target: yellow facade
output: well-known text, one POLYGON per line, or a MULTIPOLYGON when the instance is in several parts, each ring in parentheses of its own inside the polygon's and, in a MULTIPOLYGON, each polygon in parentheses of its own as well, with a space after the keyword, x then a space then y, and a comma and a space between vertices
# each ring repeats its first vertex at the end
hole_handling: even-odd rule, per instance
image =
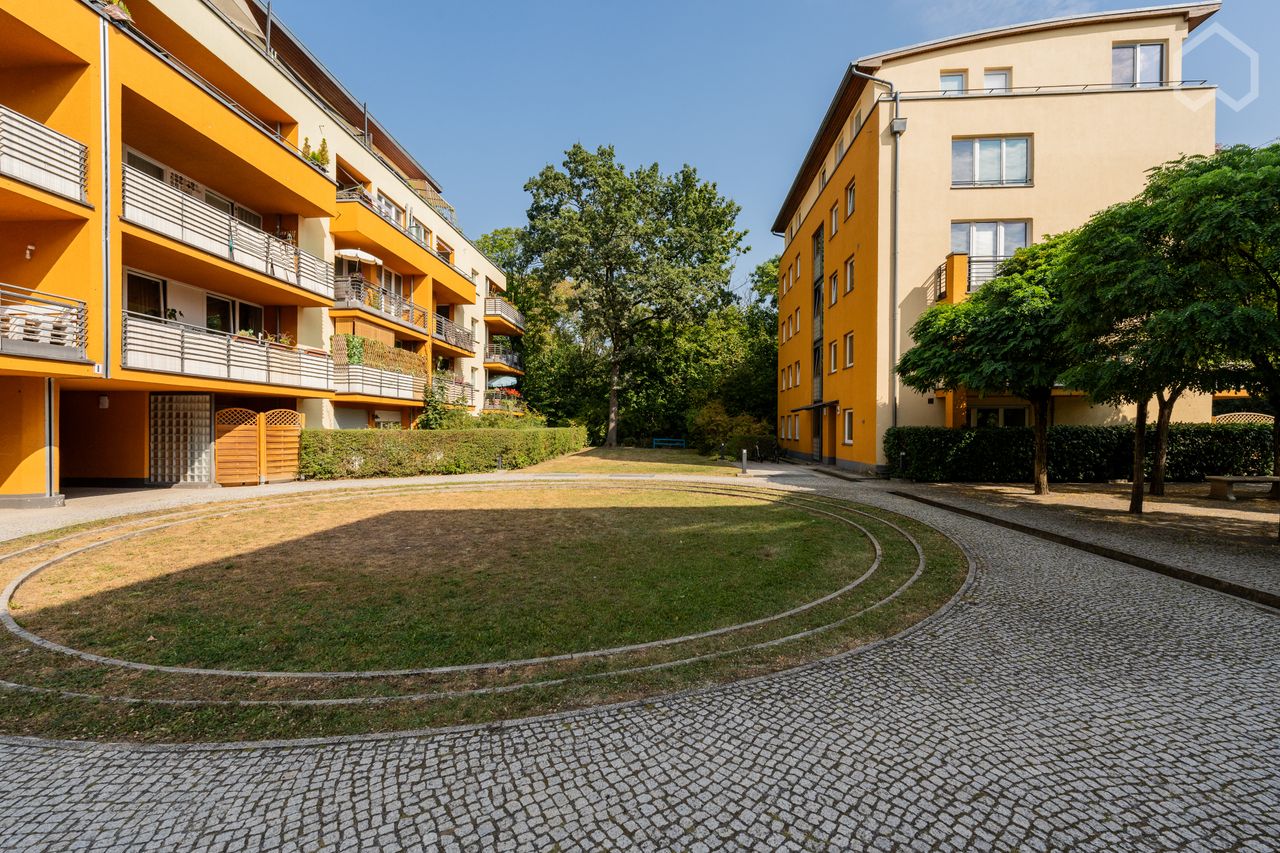
MULTIPOLYGON (((1030 416, 1022 400, 944 393, 922 395, 903 388, 891 368, 911 343, 909 330, 921 313, 936 302, 961 300, 1015 247, 1079 225, 1095 212, 1140 192, 1148 169, 1185 154, 1210 154, 1214 147, 1213 86, 1181 82, 1181 46, 1188 33, 1216 11, 1216 2, 1089 15, 997 29, 865 57, 850 65, 773 226, 786 242, 781 265, 778 394, 779 433, 786 453, 860 470, 883 467, 883 434, 892 425, 964 426, 991 420, 1020 423, 1030 416), (1160 58, 1159 80, 1123 86, 1112 80, 1113 52, 1142 45, 1160 58), (815 323, 822 323, 820 383, 815 382, 815 323), (815 273, 813 240, 822 231, 823 268, 815 273), (854 258, 854 289, 846 294, 848 259, 854 258), (846 190, 855 186, 855 211, 847 212, 846 190), (990 181, 979 171, 995 168, 999 179, 990 181)), ((1062 423, 1122 422, 1127 411, 1091 407, 1082 396, 1065 392, 1054 400, 1053 418, 1062 423)), ((1208 421, 1212 401, 1204 394, 1181 401, 1176 419, 1208 421)))
POLYGON ((267 4, 248 3, 257 26, 225 16, 222 0, 131 0, 128 20, 92 0, 0 0, 0 31, 5 32, 6 58, 0 72, 0 389, 0 506, 60 504, 63 483, 213 485, 217 480, 216 411, 301 411, 297 420, 318 427, 412 426, 434 367, 454 402, 481 412, 489 375, 512 374, 509 364, 484 358, 490 343, 478 281, 505 288, 503 274, 459 232, 437 183, 373 117, 354 114, 354 101, 277 20, 266 28, 267 4), (357 335, 421 360, 421 369, 406 372, 334 361, 334 335, 357 335), (348 265, 352 251, 376 262, 348 265))

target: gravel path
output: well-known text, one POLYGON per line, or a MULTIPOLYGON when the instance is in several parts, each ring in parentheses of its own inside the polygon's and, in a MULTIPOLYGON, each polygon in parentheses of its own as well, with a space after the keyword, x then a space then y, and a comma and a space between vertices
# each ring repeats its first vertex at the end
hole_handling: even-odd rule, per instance
POLYGON ((174 749, 0 741, 0 845, 6 849, 436 849, 880 849, 1271 850, 1280 835, 1280 618, 1235 599, 891 496, 876 484, 849 483, 789 470, 787 485, 884 506, 935 524, 965 544, 980 562, 979 580, 965 601, 923 629, 867 651, 762 680, 644 704, 488 728, 315 744, 174 749))

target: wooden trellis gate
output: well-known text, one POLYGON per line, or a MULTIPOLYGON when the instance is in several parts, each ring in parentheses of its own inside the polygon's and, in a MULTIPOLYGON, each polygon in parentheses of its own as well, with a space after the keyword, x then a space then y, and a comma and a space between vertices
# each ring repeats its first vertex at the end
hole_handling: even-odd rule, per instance
POLYGON ((226 486, 288 481, 296 479, 299 465, 300 436, 305 416, 293 410, 278 409, 260 413, 241 408, 227 408, 215 413, 215 479, 218 484, 226 486))

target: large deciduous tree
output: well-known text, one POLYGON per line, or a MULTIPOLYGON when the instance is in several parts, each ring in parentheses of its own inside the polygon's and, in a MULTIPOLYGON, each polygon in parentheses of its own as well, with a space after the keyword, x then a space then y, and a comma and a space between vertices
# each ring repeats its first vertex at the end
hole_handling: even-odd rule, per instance
POLYGON ((1002 266, 1000 275, 959 304, 938 304, 925 311, 910 330, 915 343, 901 358, 896 368, 905 385, 926 394, 938 388, 955 390, 963 388, 981 393, 1011 393, 1027 400, 1032 405, 1035 446, 1033 465, 1035 494, 1048 494, 1047 435, 1050 401, 1055 384, 1071 364, 1071 349, 1060 307, 1060 272, 1070 235, 1058 235, 1019 252, 1002 266))
POLYGON ((728 285, 735 257, 742 251, 745 232, 736 228, 739 205, 721 195, 714 184, 700 180, 695 169, 687 165, 671 175, 663 175, 656 164, 630 171, 617 161, 611 146, 591 152, 578 143, 568 150, 560 168, 549 165, 525 185, 532 198, 523 242, 543 284, 567 283, 566 304, 580 322, 578 332, 584 340, 599 342, 607 367, 607 418, 605 444, 617 446, 619 395, 634 368, 651 358, 665 336, 653 332, 663 328, 676 331, 730 302, 728 285))

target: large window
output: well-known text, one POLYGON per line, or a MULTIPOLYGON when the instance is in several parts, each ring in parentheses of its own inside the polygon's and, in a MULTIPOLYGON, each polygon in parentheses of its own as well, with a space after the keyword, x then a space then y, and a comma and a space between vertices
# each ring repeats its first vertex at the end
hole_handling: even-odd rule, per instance
POLYGON ((1024 186, 1030 183, 1030 138, 1026 137, 956 138, 952 143, 952 185, 959 187, 986 186, 1024 186))
POLYGON ((969 254, 971 266, 974 258, 1010 258, 1018 249, 1027 247, 1029 236, 1029 224, 1025 221, 976 221, 972 222, 953 222, 951 228, 951 252, 969 254))
POLYGON ((1164 80, 1164 45, 1160 43, 1117 45, 1112 48, 1113 84, 1120 86, 1131 86, 1142 87, 1159 86, 1164 80))
POLYGON ((162 280, 152 278, 128 271, 126 278, 127 286, 126 307, 129 312, 159 318, 163 316, 164 310, 164 284, 162 280))
POLYGON ((976 407, 971 410, 971 425, 978 428, 1001 427, 1022 427, 1028 424, 1026 407, 976 407))

